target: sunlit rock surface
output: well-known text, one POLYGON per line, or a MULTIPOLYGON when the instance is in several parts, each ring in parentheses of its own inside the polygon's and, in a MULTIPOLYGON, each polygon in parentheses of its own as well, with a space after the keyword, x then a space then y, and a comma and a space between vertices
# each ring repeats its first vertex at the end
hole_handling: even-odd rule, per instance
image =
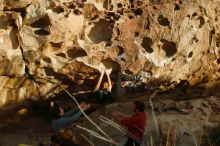
MULTIPOLYGON (((184 1, 158 0, 117 1, 99 0, 94 1, 90 0, 79 0, 75 1, 67 0, 53 0, 49 1, 45 0, 31 0, 16 1, 6 0, 0 2, 0 66, 1 98, 0 106, 33 97, 40 98, 45 96, 53 89, 61 79, 56 76, 62 75, 67 78, 73 83, 87 85, 87 79, 94 79, 98 72, 100 64, 104 64, 107 68, 112 67, 114 71, 119 71, 130 74, 140 74, 143 82, 147 83, 150 81, 177 81, 187 79, 191 85, 203 84, 206 88, 212 88, 212 93, 218 89, 220 58, 220 22, 219 18, 220 14, 219 8, 220 4, 219 0, 197 0, 193 1, 189 0, 184 1), (38 79, 45 80, 41 83, 37 82, 38 79), (48 84, 47 80, 55 80, 48 84), (7 83, 5 80, 11 80, 7 83)), ((91 85, 87 90, 92 90, 91 85)))

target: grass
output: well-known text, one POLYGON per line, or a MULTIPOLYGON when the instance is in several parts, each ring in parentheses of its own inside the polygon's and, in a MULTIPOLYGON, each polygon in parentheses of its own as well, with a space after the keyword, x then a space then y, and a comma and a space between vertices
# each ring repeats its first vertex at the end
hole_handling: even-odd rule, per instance
MULTIPOLYGON (((165 133, 162 133, 162 130, 160 126, 158 126, 158 122, 154 111, 154 106, 152 100, 152 99, 156 93, 156 92, 152 94, 153 95, 149 98, 149 102, 151 107, 151 114, 153 118, 155 131, 160 138, 159 137, 159 142, 157 141, 158 139, 158 138, 152 136, 151 134, 150 139, 151 140, 147 139, 150 141, 150 145, 144 144, 142 145, 145 146, 178 146, 178 140, 179 142, 182 137, 181 136, 177 136, 177 132, 178 128, 176 122, 174 127, 170 125, 174 123, 169 123, 167 129, 165 133), (156 139, 157 142, 155 142, 155 140, 152 139, 156 139), (159 143, 159 144, 160 145, 156 144, 157 143, 159 143)), ((220 146, 220 124, 217 126, 212 128, 207 132, 203 130, 201 133, 200 137, 197 139, 194 137, 193 136, 194 145, 191 146, 220 146), (208 134, 205 134, 206 133, 208 134)))
MULTIPOLYGON (((193 137, 193 145, 188 145, 191 146, 220 146, 220 124, 214 127, 209 128, 205 130, 202 130, 200 135, 196 140, 196 137, 193 137)), ((181 136, 178 136, 177 133, 177 129, 176 125, 172 127, 173 126, 169 125, 168 126, 165 132, 163 133, 161 133, 161 137, 159 141, 160 144, 158 145, 156 144, 155 140, 156 138, 152 135, 147 139, 151 142, 145 143, 142 145, 144 146, 177 146, 179 145, 179 141, 181 141, 181 136)))

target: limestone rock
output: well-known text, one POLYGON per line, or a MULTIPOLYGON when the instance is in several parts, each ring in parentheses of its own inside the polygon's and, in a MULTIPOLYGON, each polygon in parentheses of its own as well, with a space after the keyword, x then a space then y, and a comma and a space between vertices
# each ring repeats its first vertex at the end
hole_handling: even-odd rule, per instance
POLYGON ((4 10, 5 9, 9 9, 7 10, 16 9, 23 8, 30 4, 31 4, 31 0, 26 0, 18 1, 4 0, 3 3, 4 10))
POLYGON ((17 27, 20 27, 19 18, 20 18, 19 15, 16 15, 16 13, 6 13, 0 15, 1 19, 0 28, 0 53, 1 51, 0 58, 1 66, 0 73, 1 75, 12 76, 22 76, 25 74, 24 67, 24 62, 20 48, 20 44, 18 35, 18 31, 17 29, 12 27, 12 23, 18 22, 17 25, 18 23, 17 27), (12 17, 14 16, 18 16, 19 17, 12 17))
POLYGON ((51 83, 47 81, 47 82, 39 80, 35 81, 31 80, 26 76, 14 78, 9 77, 5 76, 1 76, 0 80, 1 82, 0 91, 1 99, 0 106, 4 106, 16 103, 20 103, 24 101, 26 99, 37 100, 41 99, 42 100, 46 99, 50 93, 50 90, 53 89, 55 90, 57 87, 51 80, 51 83))

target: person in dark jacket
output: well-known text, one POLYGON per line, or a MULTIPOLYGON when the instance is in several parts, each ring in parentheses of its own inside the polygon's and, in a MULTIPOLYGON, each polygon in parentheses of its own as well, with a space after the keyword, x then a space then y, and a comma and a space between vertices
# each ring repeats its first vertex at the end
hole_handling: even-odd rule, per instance
POLYGON ((112 71, 112 69, 107 69, 104 67, 103 66, 100 70, 101 74, 93 91, 92 97, 94 97, 96 98, 98 103, 104 103, 113 102, 117 99, 120 98, 127 93, 136 92, 140 91, 138 88, 138 90, 131 87, 127 87, 125 88, 121 86, 121 82, 123 78, 124 80, 125 81, 136 81, 140 80, 141 76, 137 75, 137 76, 128 75, 124 74, 122 74, 118 71, 119 72, 116 72, 115 82, 114 80, 113 85, 111 80, 110 75, 112 71), (101 84, 104 76, 104 74, 106 74, 108 82, 108 86, 109 87, 100 89, 101 84))
POLYGON ((116 98, 120 98, 125 93, 125 89, 121 86, 121 76, 120 72, 117 72, 116 77, 116 82, 115 80, 113 87, 110 77, 111 69, 103 69, 105 68, 101 69, 101 74, 95 87, 93 91, 93 96, 97 99, 98 103, 113 102, 116 98), (104 74, 106 74, 108 82, 108 86, 107 89, 100 89, 101 84, 104 74))

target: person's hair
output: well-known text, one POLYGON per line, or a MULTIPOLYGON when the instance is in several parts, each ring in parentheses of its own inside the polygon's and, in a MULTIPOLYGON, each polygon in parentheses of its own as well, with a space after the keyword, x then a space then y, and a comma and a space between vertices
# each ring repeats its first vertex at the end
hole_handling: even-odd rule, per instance
POLYGON ((145 110, 145 103, 142 101, 136 101, 134 102, 135 108, 136 109, 140 110, 138 111, 140 112, 144 112, 145 110))
POLYGON ((54 136, 51 136, 50 140, 51 142, 56 144, 60 144, 61 142, 60 138, 56 135, 52 135, 54 136))

